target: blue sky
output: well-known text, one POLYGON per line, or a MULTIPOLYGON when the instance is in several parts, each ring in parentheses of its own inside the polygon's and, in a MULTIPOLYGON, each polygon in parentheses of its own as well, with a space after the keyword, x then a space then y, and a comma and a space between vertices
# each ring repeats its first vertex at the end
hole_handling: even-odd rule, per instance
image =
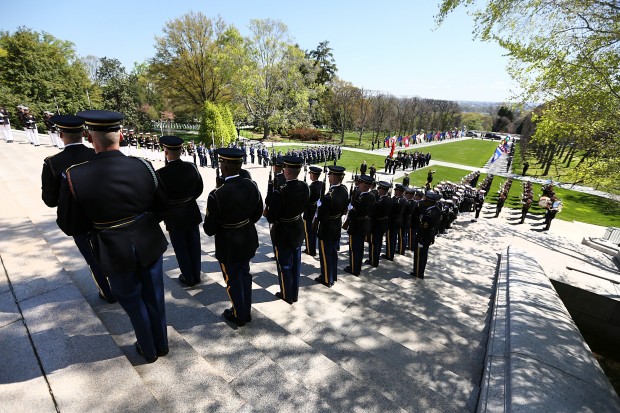
POLYGON ((160 35, 166 22, 190 11, 199 11, 213 18, 219 15, 247 36, 249 20, 269 18, 281 20, 287 25, 292 38, 305 50, 315 49, 319 42, 327 40, 333 50, 339 77, 359 87, 388 92, 398 96, 418 96, 426 98, 501 102, 510 100, 517 86, 506 72, 508 61, 499 45, 472 40, 472 20, 463 9, 458 10, 437 29, 433 18, 438 6, 435 0, 329 1, 325 0, 304 1, 216 0, 137 1, 127 0, 90 1, 60 0, 56 2, 33 0, 26 3, 11 1, 3 5, 0 14, 0 29, 12 32, 20 26, 47 32, 58 38, 74 42, 78 55, 117 58, 130 70, 135 62, 142 62, 154 56, 154 37, 160 35))

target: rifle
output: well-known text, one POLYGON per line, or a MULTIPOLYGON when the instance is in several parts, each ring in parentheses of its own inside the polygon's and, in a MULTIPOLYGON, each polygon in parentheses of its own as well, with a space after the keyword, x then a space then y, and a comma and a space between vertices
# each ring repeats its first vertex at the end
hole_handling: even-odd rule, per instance
MULTIPOLYGON (((272 198, 269 198, 273 195, 274 189, 274 183, 272 174, 272 170, 270 170, 269 174, 268 183, 267 194, 265 200, 270 199, 272 198)), ((266 217, 268 212, 269 206, 266 202, 265 207, 262 215, 266 217)))
POLYGON ((216 167, 216 188, 218 188, 223 184, 222 180, 223 181, 220 175, 219 167, 216 167))

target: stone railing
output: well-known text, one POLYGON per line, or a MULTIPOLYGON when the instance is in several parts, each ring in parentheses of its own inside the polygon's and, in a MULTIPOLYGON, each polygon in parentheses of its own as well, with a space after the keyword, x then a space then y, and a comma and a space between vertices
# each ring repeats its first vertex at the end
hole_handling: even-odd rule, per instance
POLYGON ((620 412, 620 400, 584 340, 568 312, 542 269, 534 259, 524 253, 509 247, 501 258, 485 363, 477 412, 620 412))

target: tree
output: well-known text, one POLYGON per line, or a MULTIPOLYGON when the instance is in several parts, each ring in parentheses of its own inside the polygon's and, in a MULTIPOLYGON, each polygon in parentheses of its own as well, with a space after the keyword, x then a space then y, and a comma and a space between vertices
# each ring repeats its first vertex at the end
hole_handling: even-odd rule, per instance
POLYGON ((224 104, 220 104, 218 107, 223 123, 225 129, 226 129, 228 137, 228 142, 236 141, 237 137, 237 130, 234 122, 232 113, 228 105, 224 104))
POLYGON ((158 87, 174 107, 199 113, 205 101, 217 102, 230 100, 245 63, 245 54, 244 39, 235 27, 227 24, 220 18, 213 20, 201 13, 191 12, 167 22, 163 30, 164 35, 156 38, 156 53, 149 68, 158 87))
POLYGON ((339 79, 335 79, 330 85, 325 102, 327 110, 330 114, 331 124, 332 129, 340 134, 340 144, 344 144, 344 137, 346 130, 350 130, 353 125, 353 112, 356 99, 359 94, 359 90, 350 83, 343 81, 339 79))
MULTIPOLYGON (((58 39, 49 34, 35 32, 27 28, 21 27, 13 34, 5 31, 0 32, 0 69, 0 93, 3 98, 3 103, 10 108, 22 104, 29 106, 31 112, 37 116, 44 110, 56 111, 56 103, 61 113, 72 113, 88 107, 86 93, 90 85, 89 79, 82 63, 77 59, 73 43, 58 39)), ((17 119, 10 119, 15 123, 17 119)))
MULTIPOLYGON (((511 58, 509 73, 524 88, 520 98, 523 102, 546 102, 534 119, 534 133, 530 140, 552 147, 564 140, 568 139, 582 149, 584 156, 574 170, 577 179, 611 180, 618 172, 617 151, 620 139, 620 66, 620 5, 617 1, 599 0, 489 0, 485 7, 472 11, 475 18, 475 35, 485 41, 495 41, 506 50, 511 58)), ((476 4, 470 0, 442 0, 437 18, 439 23, 458 6, 472 7, 476 4)))
POLYGON ((248 41, 249 62, 244 68, 242 86, 237 97, 257 126, 263 130, 263 138, 268 137, 271 129, 285 130, 292 127, 309 123, 309 102, 315 91, 306 82, 308 75, 301 72, 299 68, 303 66, 306 59, 304 53, 297 47, 292 45, 286 25, 281 21, 267 20, 251 20, 250 25, 251 37, 248 41))
POLYGON ((318 69, 315 82, 320 85, 324 85, 332 81, 336 75, 337 69, 333 55, 332 50, 329 46, 329 41, 321 41, 316 49, 308 52, 306 57, 313 62, 313 66, 318 69))
POLYGON ((368 125, 372 107, 370 103, 375 92, 362 88, 361 88, 355 97, 353 119, 354 127, 358 135, 358 145, 362 146, 362 137, 368 125))
POLYGON ((228 131, 220 113, 218 106, 214 103, 210 101, 205 101, 203 107, 203 111, 200 125, 199 134, 200 139, 204 141, 209 145, 214 144, 219 147, 225 147, 231 140, 228 131))

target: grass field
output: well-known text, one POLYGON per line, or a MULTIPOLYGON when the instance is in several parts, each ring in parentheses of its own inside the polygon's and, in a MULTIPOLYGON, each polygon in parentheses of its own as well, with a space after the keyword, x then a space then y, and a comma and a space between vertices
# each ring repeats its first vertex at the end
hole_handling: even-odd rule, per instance
MULTIPOLYGON (((598 225, 620 227, 620 203, 610 199, 566 189, 556 188, 556 195, 562 200, 564 207, 562 212, 555 218, 567 221, 578 221, 598 225)), ((457 183, 471 171, 447 167, 436 166, 433 183, 436 184, 443 180, 457 183)), ((520 196, 522 192, 522 182, 514 179, 505 207, 521 210, 520 196)), ((493 204, 497 202, 499 186, 507 179, 496 176, 493 181, 490 191, 485 201, 493 204)), ((410 174, 411 185, 419 187, 425 184, 429 167, 418 170, 410 174)), ((535 195, 535 201, 530 209, 531 214, 544 215, 544 210, 538 206, 537 201, 542 193, 541 184, 533 184, 533 191, 535 195)), ((485 178, 487 174, 481 174, 479 183, 485 178)), ((403 181, 399 178, 398 183, 403 181)))
MULTIPOLYGON (((447 162, 479 168, 483 167, 493 154, 498 144, 497 141, 491 141, 485 140, 473 139, 443 144, 420 149, 421 152, 430 152, 433 160, 447 162)), ((415 147, 408 149, 408 151, 416 151, 415 147)))

